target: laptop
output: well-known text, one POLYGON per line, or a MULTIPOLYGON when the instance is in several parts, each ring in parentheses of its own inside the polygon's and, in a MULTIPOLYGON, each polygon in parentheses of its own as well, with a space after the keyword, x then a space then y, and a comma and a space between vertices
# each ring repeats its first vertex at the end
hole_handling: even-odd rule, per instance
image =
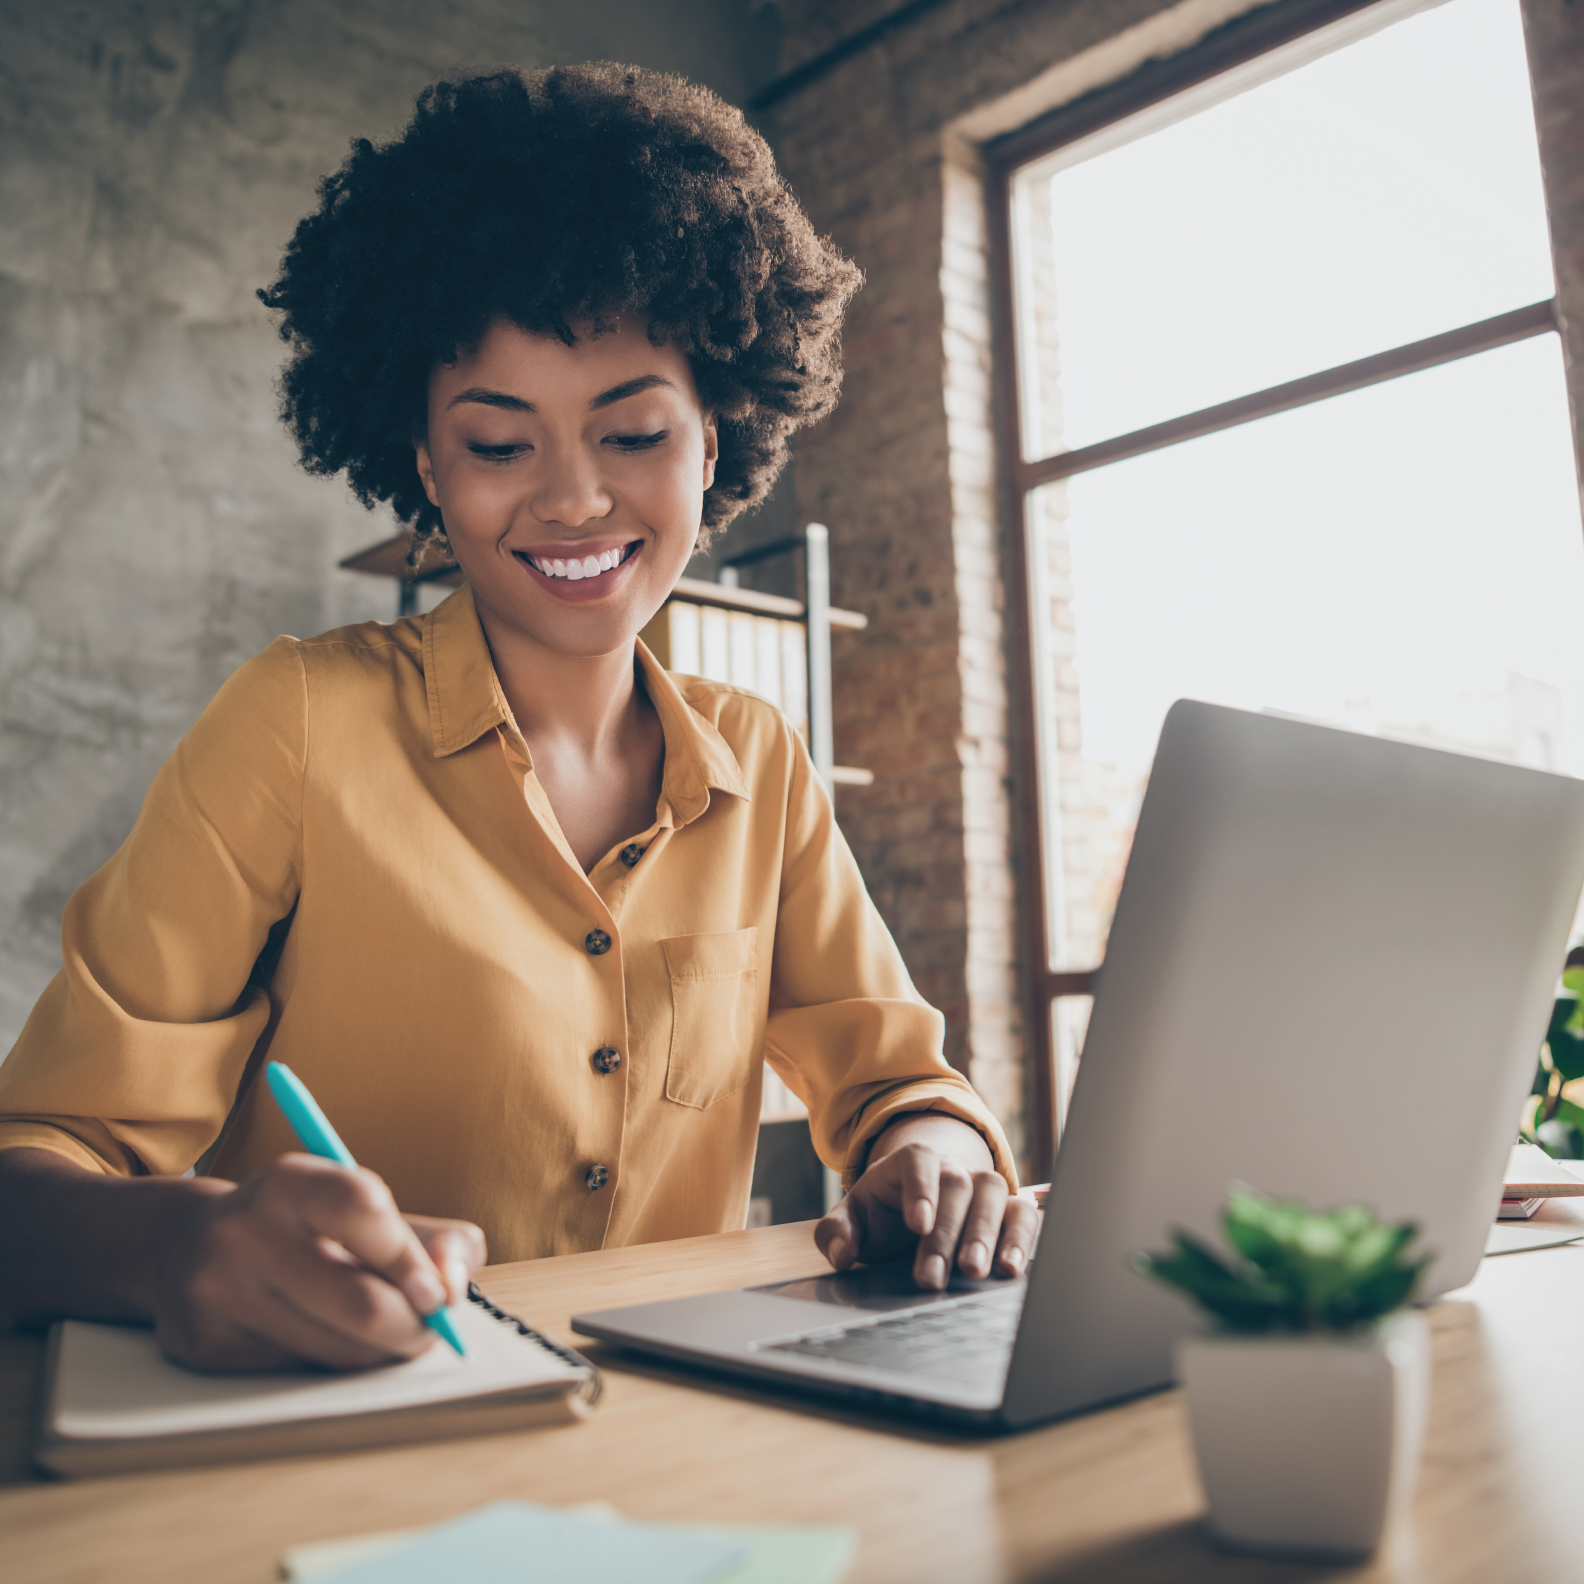
POLYGON ((988 1428, 1016 1429, 1169 1385, 1174 1342, 1198 1320, 1184 1299, 1130 1269, 1132 1251, 1159 1248, 1178 1224, 1221 1246, 1220 1217, 1229 1180, 1319 1206, 1365 1202, 1387 1220, 1414 1220, 1433 1259, 1422 1296, 1431 1299, 1472 1279, 1501 1199, 1504 1167, 1537 1060, 1584 877, 1584 780, 1274 716, 1179 700, 1167 715, 1143 803, 1035 1255, 1023 1281, 955 1281, 941 1294, 914 1290, 906 1263, 574 1316, 575 1331, 619 1347, 807 1392, 988 1428))

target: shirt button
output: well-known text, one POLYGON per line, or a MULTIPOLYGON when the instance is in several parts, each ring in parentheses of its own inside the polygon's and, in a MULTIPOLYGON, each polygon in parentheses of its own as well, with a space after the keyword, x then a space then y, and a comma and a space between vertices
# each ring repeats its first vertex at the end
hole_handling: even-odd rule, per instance
POLYGON ((645 848, 637 843, 631 843, 624 847, 619 854, 620 860, 629 868, 633 868, 645 852, 645 848))
POLYGON ((609 950, 611 943, 611 937, 601 929, 593 929, 586 935, 584 944, 589 955, 598 956, 609 950))
POLYGON ((592 1061, 595 1068, 600 1074, 607 1075, 616 1071, 621 1065, 622 1058, 618 1050, 611 1047, 602 1047, 593 1054, 592 1061))
POLYGON ((608 1181, 609 1173, 606 1167, 602 1165, 594 1165, 588 1169, 585 1178, 586 1187, 592 1192, 602 1189, 608 1181))

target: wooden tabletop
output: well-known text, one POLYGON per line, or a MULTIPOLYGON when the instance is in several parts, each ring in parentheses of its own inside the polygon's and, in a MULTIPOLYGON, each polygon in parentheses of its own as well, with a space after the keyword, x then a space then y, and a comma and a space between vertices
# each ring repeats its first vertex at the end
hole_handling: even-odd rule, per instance
MULTIPOLYGON (((1557 1584, 1584 1579, 1584 1521, 1576 1494, 1584 1418, 1584 1246, 1488 1258, 1473 1286, 1431 1308, 1435 1369, 1428 1445, 1414 1514, 1372 1566, 1342 1569, 1230 1556, 1211 1547, 1198 1522, 1202 1504, 1176 1392, 1014 1436, 992 1438, 928 1431, 639 1364, 590 1348, 608 1370, 606 1396, 589 1423, 386 1451, 67 1483, 40 1482, 29 1471, 25 1448, 43 1348, 36 1338, 0 1336, 0 1576, 9 1584, 198 1584, 266 1584, 290 1544, 439 1521, 503 1496, 558 1505, 604 1499, 632 1519, 853 1524, 863 1538, 850 1580, 1144 1584, 1205 1580, 1252 1584, 1351 1579, 1410 1584, 1557 1584)), ((482 1282, 496 1301, 566 1341, 572 1312, 820 1271, 807 1224, 495 1267, 482 1282)))

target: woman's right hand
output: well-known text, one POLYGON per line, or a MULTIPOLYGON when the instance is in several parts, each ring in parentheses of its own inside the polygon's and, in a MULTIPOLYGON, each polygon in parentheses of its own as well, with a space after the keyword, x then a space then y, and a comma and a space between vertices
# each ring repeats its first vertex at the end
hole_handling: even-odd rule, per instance
POLYGON ((157 1341, 167 1356, 200 1370, 270 1370, 309 1362, 340 1369, 360 1368, 414 1356, 439 1340, 421 1317, 449 1303, 463 1302, 470 1275, 485 1262, 482 1230, 469 1222, 402 1216, 382 1178, 363 1168, 352 1170, 303 1154, 287 1154, 236 1186, 208 1177, 187 1180, 196 1192, 183 1203, 175 1236, 155 1277, 152 1297, 157 1341))

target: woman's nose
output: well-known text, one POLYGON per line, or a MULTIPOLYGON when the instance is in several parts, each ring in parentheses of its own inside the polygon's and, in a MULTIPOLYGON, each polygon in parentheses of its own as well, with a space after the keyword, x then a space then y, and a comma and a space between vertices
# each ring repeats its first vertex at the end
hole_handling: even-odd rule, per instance
POLYGON ((609 491, 605 488, 595 460, 584 455, 579 448, 557 448, 543 451, 530 499, 530 507, 539 521, 575 528, 608 514, 613 504, 609 491))

